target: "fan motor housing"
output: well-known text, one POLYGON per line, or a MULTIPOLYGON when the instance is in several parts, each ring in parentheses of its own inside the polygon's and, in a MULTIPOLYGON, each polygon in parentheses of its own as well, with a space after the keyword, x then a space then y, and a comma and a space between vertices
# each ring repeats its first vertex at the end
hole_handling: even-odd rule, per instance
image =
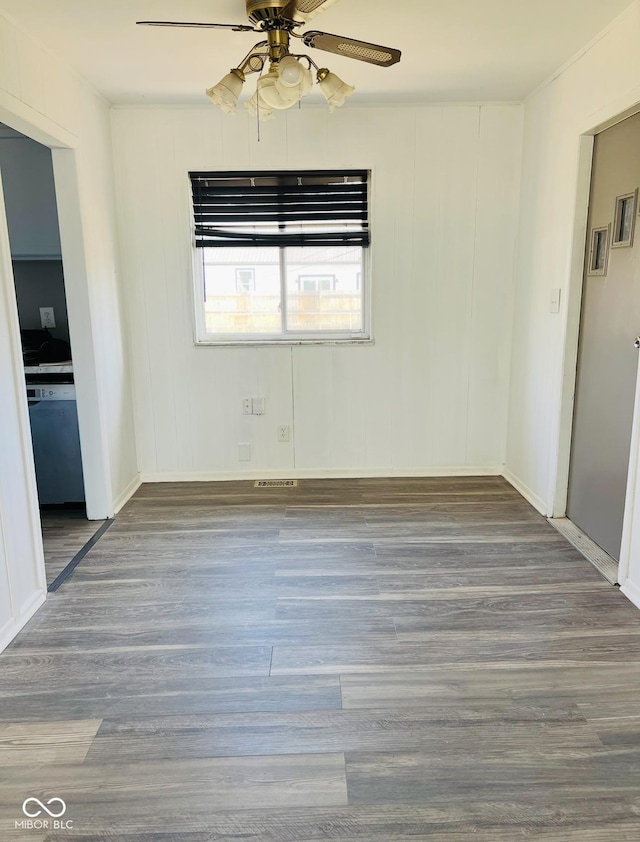
POLYGON ((289 4, 289 0, 246 0, 246 5, 247 15, 250 21, 255 24, 264 23, 270 23, 280 20, 282 11, 289 4))

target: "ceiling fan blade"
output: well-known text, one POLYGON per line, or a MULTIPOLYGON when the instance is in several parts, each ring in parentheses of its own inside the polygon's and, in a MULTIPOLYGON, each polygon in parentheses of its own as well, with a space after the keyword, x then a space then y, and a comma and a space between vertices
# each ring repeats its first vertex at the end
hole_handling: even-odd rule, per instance
POLYGON ((286 20, 301 23, 307 23, 319 14, 323 12, 338 0, 291 0, 281 12, 281 17, 286 20))
POLYGON ((210 23, 188 22, 158 21, 137 21, 136 25, 149 26, 189 28, 212 29, 230 29, 233 31, 255 31, 254 27, 248 25, 238 24, 226 24, 210 23))
POLYGON ((318 31, 309 31, 303 35, 304 42, 307 46, 384 67, 389 67, 400 61, 402 52, 396 49, 318 31))

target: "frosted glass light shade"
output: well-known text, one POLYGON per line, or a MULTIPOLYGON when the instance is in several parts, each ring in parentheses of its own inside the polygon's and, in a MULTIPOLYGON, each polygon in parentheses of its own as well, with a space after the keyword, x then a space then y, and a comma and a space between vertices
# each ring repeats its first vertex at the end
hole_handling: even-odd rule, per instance
POLYGON ((286 88, 282 89, 284 93, 277 87, 278 77, 278 72, 276 68, 272 66, 268 73, 262 76, 258 81, 257 87, 259 94, 265 105, 273 109, 282 110, 290 108, 295 105, 298 99, 295 93, 288 93, 286 88))
POLYGON ((275 119, 274 111, 269 107, 264 102, 259 96, 258 89, 250 99, 245 102, 245 107, 254 118, 258 113, 258 119, 262 122, 269 121, 275 119))
POLYGON ((237 105, 244 81, 244 74, 240 71, 231 71, 216 85, 206 90, 207 95, 215 105, 216 105, 224 112, 230 114, 236 114, 237 105))
POLYGON ((326 70, 321 70, 318 74, 318 78, 319 86, 332 112, 337 108, 342 106, 346 101, 354 92, 355 88, 342 81, 337 75, 326 70))

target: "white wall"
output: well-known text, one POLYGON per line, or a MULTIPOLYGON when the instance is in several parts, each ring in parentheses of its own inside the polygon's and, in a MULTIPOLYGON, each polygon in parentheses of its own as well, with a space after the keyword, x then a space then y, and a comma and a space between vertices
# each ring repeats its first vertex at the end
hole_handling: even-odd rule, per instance
POLYGON ((563 515, 563 482, 557 468, 566 472, 568 424, 561 425, 562 412, 570 419, 570 401, 562 404, 563 387, 572 394, 586 211, 590 141, 579 138, 640 101, 640 3, 636 2, 553 80, 526 101, 521 204, 507 454, 507 474, 542 512, 563 515), (562 288, 562 307, 559 315, 549 314, 550 289, 562 288), (567 373, 563 370, 565 344, 567 348, 567 373))
MULTIPOLYGON (((95 405, 99 408, 103 461, 108 467, 106 508, 92 517, 111 516, 122 504, 138 480, 138 473, 133 414, 130 367, 127 359, 124 299, 120 277, 110 114, 108 105, 82 84, 77 98, 79 143, 75 150, 54 150, 54 166, 59 205, 62 247, 72 348, 91 348, 92 354, 73 361, 77 380, 79 363, 85 367, 83 372, 85 391, 95 391, 95 405), (69 184, 75 177, 78 193, 68 196, 69 184), (69 217, 78 216, 77 223, 71 231, 73 219, 69 217), (82 243, 74 242, 81 232, 82 243), (72 201, 79 196, 79 207, 72 201)), ((87 470, 98 471, 95 464, 87 470)), ((96 455, 99 449, 93 446, 92 451, 96 455)), ((81 417, 82 407, 79 402, 78 409, 81 417)))
MULTIPOLYGON (((58 198, 72 343, 78 352, 75 361, 80 411, 84 416, 82 435, 83 461, 99 487, 94 495, 95 517, 108 515, 137 477, 129 383, 123 350, 122 313, 117 273, 109 106, 48 52, 5 18, 0 17, 0 121, 40 142, 57 147, 53 153, 58 198)), ((11 639, 45 597, 45 588, 37 502, 7 229, 3 209, 0 213, 0 388, 3 397, 0 407, 0 650, 11 639)))
POLYGON ((521 107, 446 107, 346 108, 332 115, 322 108, 277 114, 277 120, 264 126, 259 144, 253 122, 241 114, 234 119, 214 109, 122 108, 113 111, 121 240, 131 337, 137 438, 143 479, 252 475, 393 474, 500 472, 504 461, 514 254, 521 141, 521 107), (192 331, 190 210, 187 173, 189 169, 289 168, 370 167, 373 171, 372 241, 374 346, 194 348, 192 331), (266 414, 257 418, 241 416, 242 396, 265 396, 266 414), (294 435, 290 444, 277 443, 276 431, 279 424, 291 424, 294 435), (252 463, 238 462, 238 443, 252 444, 252 463))

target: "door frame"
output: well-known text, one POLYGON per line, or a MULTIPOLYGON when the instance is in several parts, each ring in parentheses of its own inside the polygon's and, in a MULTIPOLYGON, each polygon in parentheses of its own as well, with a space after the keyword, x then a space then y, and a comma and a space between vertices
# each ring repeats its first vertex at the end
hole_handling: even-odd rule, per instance
MULTIPOLYGON (((0 96, 0 122, 51 149, 54 176, 71 343, 74 359, 74 369, 87 515, 89 519, 102 520, 113 516, 114 510, 108 443, 100 408, 95 343, 89 295, 87 264, 83 225, 77 154, 78 138, 53 121, 15 100, 0 96)), ((0 281, 9 300, 15 302, 15 288, 11 262, 9 254, 0 266, 0 281)), ((20 336, 17 330, 13 339, 13 375, 17 383, 24 383, 20 336)), ((31 437, 28 415, 25 411, 22 421, 22 434, 30 443, 31 437)), ((40 528, 37 494, 34 498, 33 520, 40 528)), ((8 242, 7 224, 0 219, 1 235, 8 242)))
MULTIPOLYGON (((574 402, 577 377, 578 349, 584 280, 584 271, 587 243, 587 229, 595 136, 630 117, 640 113, 640 103, 637 90, 627 103, 619 101, 597 113, 578 135, 579 144, 573 234, 567 293, 567 312, 561 378, 559 433, 552 461, 555 468, 551 476, 550 498, 552 502, 551 518, 566 518, 573 423, 574 402)), ((622 541, 618 572, 618 580, 627 596, 640 608, 640 585, 633 597, 629 592, 629 574, 635 550, 640 551, 640 430, 640 367, 639 363, 636 384, 629 465, 623 522, 622 541)), ((640 573, 640 557, 637 566, 640 573)))

